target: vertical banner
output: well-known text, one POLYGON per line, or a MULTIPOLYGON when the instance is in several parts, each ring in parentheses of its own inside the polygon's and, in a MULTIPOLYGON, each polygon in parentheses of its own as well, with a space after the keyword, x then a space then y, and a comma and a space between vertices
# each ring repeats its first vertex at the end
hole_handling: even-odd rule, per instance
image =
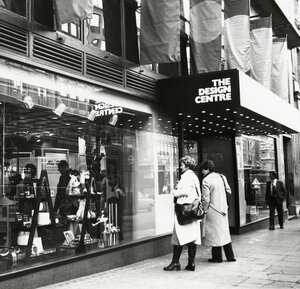
POLYGON ((148 0, 142 0, 141 5, 141 25, 140 54, 141 64, 161 63, 180 62, 180 0, 162 0, 158 1, 148 0))
POLYGON ((248 72, 250 69, 250 31, 249 8, 249 0, 224 0, 224 14, 225 18, 224 25, 224 40, 226 64, 228 69, 232 69, 236 68, 243 72, 248 72))
POLYGON ((265 18, 257 19, 250 21, 250 28, 251 50, 251 61, 250 76, 255 80, 260 83, 267 88, 271 90, 271 79, 272 57, 272 24, 271 17, 267 17, 265 18))
POLYGON ((288 76, 288 65, 289 61, 288 57, 287 38, 279 38, 273 39, 273 43, 272 54, 273 54, 272 61, 273 65, 272 66, 272 84, 271 88, 273 92, 283 99, 288 101, 289 92, 288 89, 289 85, 288 76))
POLYGON ((60 25, 66 23, 78 23, 80 20, 88 18, 92 18, 93 10, 93 0, 55 0, 55 6, 56 20, 58 25, 60 25))
POLYGON ((222 13, 221 0, 190 0, 190 27, 191 59, 193 73, 200 73, 220 70, 221 66, 221 29, 222 13))

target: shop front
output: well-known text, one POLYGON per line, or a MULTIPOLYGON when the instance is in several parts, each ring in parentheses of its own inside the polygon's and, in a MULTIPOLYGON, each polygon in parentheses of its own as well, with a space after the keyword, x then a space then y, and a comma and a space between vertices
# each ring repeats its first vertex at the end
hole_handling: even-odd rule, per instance
POLYGON ((1 60, 0 65, 1 148, 0 249, 0 279, 5 288, 31 288, 58 281, 94 273, 163 254, 170 250, 169 237, 173 223, 173 211, 171 191, 177 179, 178 157, 177 137, 173 135, 172 124, 158 115, 153 103, 138 100, 123 93, 14 63, 1 60))
POLYGON ((269 171, 274 170, 278 171, 280 180, 288 182, 288 160, 292 157, 291 152, 286 149, 287 143, 291 134, 300 132, 300 113, 297 109, 243 73, 236 70, 230 70, 183 77, 166 79, 158 81, 158 89, 161 101, 166 111, 178 124, 179 134, 179 143, 182 147, 182 153, 194 155, 199 162, 205 159, 212 159, 215 163, 217 170, 227 176, 233 192, 229 200, 230 204, 229 217, 231 232, 240 233, 256 228, 268 225, 268 207, 265 202, 266 181, 268 181, 269 171))

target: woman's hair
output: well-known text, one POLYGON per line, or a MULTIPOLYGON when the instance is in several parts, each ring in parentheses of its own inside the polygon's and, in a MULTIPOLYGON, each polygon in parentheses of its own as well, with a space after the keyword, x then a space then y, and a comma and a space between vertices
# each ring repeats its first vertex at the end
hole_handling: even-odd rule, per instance
POLYGON ((36 166, 32 164, 28 163, 30 164, 26 164, 25 167, 25 171, 28 171, 28 169, 31 173, 31 178, 34 178, 36 176, 37 170, 36 166))
POLYGON ((196 164, 196 163, 195 159, 189 156, 185 156, 181 158, 179 162, 184 164, 184 165, 190 169, 194 169, 196 164))
POLYGON ((205 160, 201 162, 200 166, 200 170, 204 170, 202 169, 209 170, 210 172, 214 172, 215 170, 215 166, 213 161, 211 160, 205 160))

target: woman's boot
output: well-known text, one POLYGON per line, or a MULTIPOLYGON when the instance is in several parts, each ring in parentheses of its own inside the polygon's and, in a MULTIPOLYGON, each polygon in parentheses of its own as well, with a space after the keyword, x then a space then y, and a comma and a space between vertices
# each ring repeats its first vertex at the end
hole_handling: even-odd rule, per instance
POLYGON ((172 261, 168 266, 163 268, 163 270, 167 271, 171 271, 176 270, 176 271, 180 270, 180 265, 179 261, 182 250, 182 246, 176 245, 174 245, 173 248, 173 256, 172 261))
POLYGON ((185 270, 194 271, 195 271, 195 265, 194 260, 195 262, 196 248, 196 244, 192 243, 191 243, 189 244, 188 245, 188 264, 185 268, 185 270))

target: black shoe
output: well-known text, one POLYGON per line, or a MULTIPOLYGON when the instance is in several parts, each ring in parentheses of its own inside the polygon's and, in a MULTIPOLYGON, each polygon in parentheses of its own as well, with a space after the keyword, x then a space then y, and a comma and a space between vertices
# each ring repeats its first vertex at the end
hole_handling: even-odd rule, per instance
POLYGON ((229 262, 236 262, 236 259, 234 258, 226 260, 229 262))
POLYGON ((280 226, 280 229, 284 229, 284 227, 282 226, 280 226))
POLYGON ((215 263, 221 263, 224 261, 220 260, 212 259, 208 259, 208 262, 215 263))
POLYGON ((191 271, 195 271, 195 265, 193 264, 188 264, 185 268, 185 270, 191 271))
POLYGON ((270 226, 269 229, 270 230, 275 230, 274 226, 270 226))
POLYGON ((175 271, 173 270, 179 271, 180 269, 180 263, 172 263, 166 267, 163 268, 164 271, 175 271))

